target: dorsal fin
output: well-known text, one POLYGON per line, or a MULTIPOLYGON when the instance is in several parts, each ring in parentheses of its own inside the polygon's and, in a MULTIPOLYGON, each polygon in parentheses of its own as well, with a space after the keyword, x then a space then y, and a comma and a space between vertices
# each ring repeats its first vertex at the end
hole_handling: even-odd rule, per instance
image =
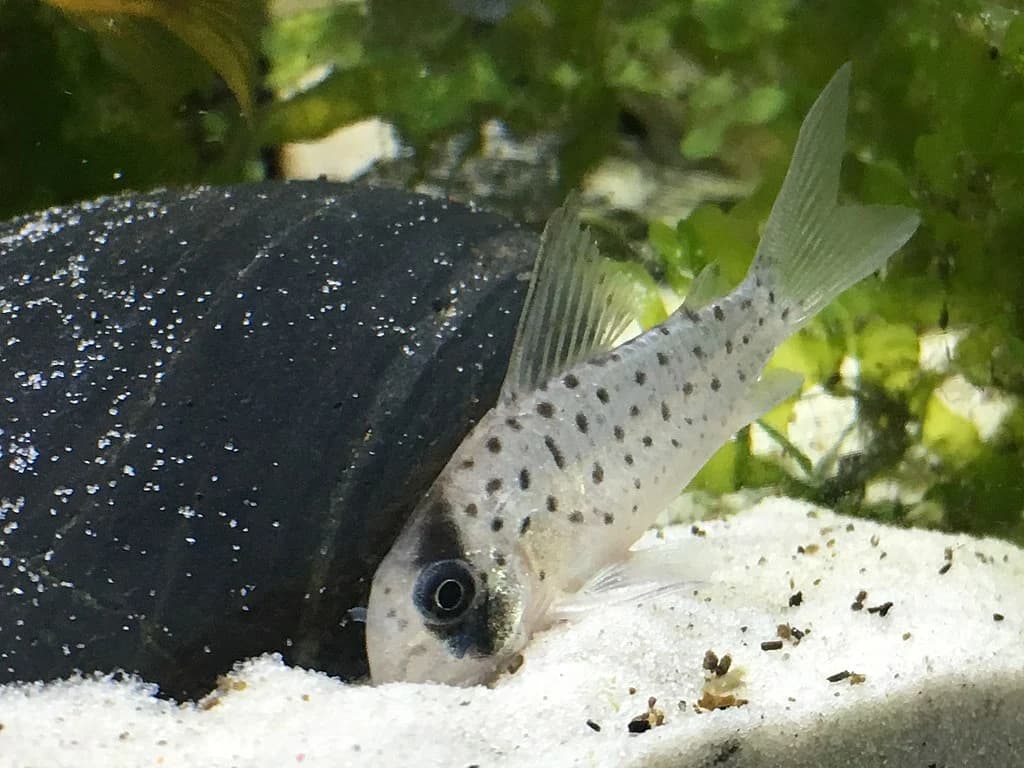
POLYGON ((631 306, 632 288, 627 277, 614 268, 613 262, 602 257, 589 231, 580 223, 578 197, 571 193, 564 205, 552 214, 545 228, 534 267, 502 391, 502 399, 507 400, 533 389, 579 362, 611 348, 632 318, 631 306))
POLYGON ((714 300, 726 295, 730 289, 721 271, 720 265, 716 262, 711 262, 704 267, 693 280, 689 289, 681 305, 692 310, 698 310, 708 305, 714 300))

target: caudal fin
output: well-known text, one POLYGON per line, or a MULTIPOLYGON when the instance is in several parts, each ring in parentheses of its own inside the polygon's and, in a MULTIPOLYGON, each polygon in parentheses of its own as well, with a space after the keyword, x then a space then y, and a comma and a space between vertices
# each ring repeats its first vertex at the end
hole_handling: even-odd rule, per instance
POLYGON ((919 215, 911 209, 895 206, 838 205, 837 200, 841 165, 844 151, 850 69, 848 62, 840 68, 812 106, 801 127, 791 163, 764 230, 750 274, 779 294, 791 310, 789 320, 797 325, 809 318, 844 290, 884 266, 889 257, 912 236, 919 223, 919 215))

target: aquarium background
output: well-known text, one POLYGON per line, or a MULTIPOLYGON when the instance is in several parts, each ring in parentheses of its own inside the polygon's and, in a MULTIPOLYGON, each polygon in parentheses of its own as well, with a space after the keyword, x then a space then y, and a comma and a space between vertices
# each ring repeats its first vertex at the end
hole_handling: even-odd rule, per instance
POLYGON ((700 268, 717 261, 726 280, 737 282, 750 260, 788 160, 802 116, 834 71, 847 59, 854 64, 843 193, 858 201, 912 205, 923 215, 919 232, 893 261, 884 281, 869 280, 848 292, 782 348, 773 363, 805 374, 805 398, 785 404, 725 446, 690 485, 710 501, 737 492, 780 491, 873 519, 1024 540, 1024 63, 1024 16, 1015 6, 964 0, 821 2, 790 0, 429 1, 255 0, 0 0, 0 217, 120 191, 280 177, 283 148, 374 117, 391 127, 401 150, 367 169, 366 180, 468 199, 538 226, 571 188, 591 189, 589 217, 605 248, 636 280, 638 318, 647 325, 664 317, 662 286, 683 295, 700 268), (829 445, 810 445, 793 434, 801 405, 814 398, 851 409, 852 418, 829 445), (622 187, 642 190, 631 197, 599 192, 622 187), (494 153, 496 132, 506 150, 494 153))

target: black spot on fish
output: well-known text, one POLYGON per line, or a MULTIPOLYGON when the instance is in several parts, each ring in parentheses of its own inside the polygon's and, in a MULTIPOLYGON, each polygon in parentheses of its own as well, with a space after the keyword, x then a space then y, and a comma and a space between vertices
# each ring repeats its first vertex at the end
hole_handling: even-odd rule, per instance
POLYGON ((577 413, 575 419, 578 430, 582 433, 586 434, 588 431, 588 419, 584 413, 580 412, 581 413, 577 413))
POLYGON ((687 425, 692 426, 693 422, 693 419, 689 417, 685 417, 684 420, 687 425))
POLYGON ((675 438, 672 438, 671 441, 672 446, 677 449, 681 447, 681 444, 679 440, 675 438))
POLYGON ((530 486, 530 474, 528 468, 524 468, 520 470, 519 477, 519 485, 522 490, 527 490, 530 486))
POLYGON ((609 395, 606 389, 602 387, 597 389, 596 392, 597 397, 602 404, 607 404, 609 401, 609 395))
POLYGON ((530 527, 531 520, 530 516, 525 516, 522 520, 520 524, 519 531, 520 536, 524 535, 530 527))
POLYGON ((731 340, 726 340, 725 343, 725 349, 727 353, 727 354, 731 354, 733 350, 733 344, 731 340))
POLYGON ((739 369, 737 373, 739 381, 744 382, 746 381, 747 377, 744 371, 740 370, 739 369))
POLYGON ((491 522, 491 527, 492 531, 496 532, 500 531, 503 527, 504 522, 502 518, 496 516, 491 522))
POLYGON ((545 445, 551 454, 556 466, 560 469, 564 469, 565 465, 564 456, 552 437, 549 435, 544 438, 545 445))
POLYGON ((701 322, 700 314, 688 307, 684 307, 684 313, 688 320, 696 324, 701 322))
POLYGON ((658 361, 659 365, 663 366, 667 366, 669 364, 669 360, 668 355, 662 352, 658 352, 656 356, 658 361))
POLYGON ((718 391, 721 386, 721 381, 716 377, 712 377, 710 384, 712 391, 718 391))
POLYGON ((474 503, 469 503, 464 509, 465 514, 471 517, 476 517, 478 513, 478 506, 474 503))
POLYGON ((506 565, 507 561, 504 555, 500 553, 495 553, 493 557, 495 563, 498 567, 502 567, 506 565))
POLYGON ((633 479, 634 488, 638 490, 641 489, 642 485, 640 478, 637 477, 633 479))
POLYGON ((468 460, 463 460, 460 464, 460 469, 472 469, 475 465, 475 461, 471 459, 466 459, 468 460))
POLYGON ((637 370, 635 373, 635 380, 638 385, 644 385, 646 381, 646 376, 645 372, 641 370, 637 370))
POLYGON ((545 401, 537 404, 536 409, 538 414, 545 418, 551 418, 554 416, 555 410, 552 403, 545 401))
POLYGON ((742 310, 746 310, 750 309, 752 305, 752 301, 749 299, 745 299, 741 302, 740 307, 742 310))
POLYGON ((598 463, 593 464, 592 475, 592 479, 595 484, 599 484, 603 482, 604 476, 604 472, 602 466, 598 463))
POLYGON ((716 320, 720 321, 724 321, 724 313, 720 306, 716 304, 713 308, 713 313, 716 320))
POLYGON ((574 510, 568 517, 569 521, 573 523, 582 523, 584 518, 582 513, 578 510, 574 510))
POLYGON ((543 569, 538 572, 538 577, 539 581, 544 581, 546 578, 546 573, 543 569))
POLYGON ((704 358, 704 352, 701 346, 694 346, 692 351, 695 357, 699 359, 704 358))
POLYGON ((749 344, 750 338, 748 335, 743 335, 741 340, 744 345, 745 345, 749 344))
POLYGON ((521 431, 522 427, 519 421, 515 418, 507 418, 505 424, 515 431, 521 431))
POLYGON ((666 336, 670 335, 671 331, 666 327, 662 325, 659 329, 659 330, 661 334, 666 336))
POLYGON ((757 322, 757 323, 759 327, 763 327, 764 323, 764 318, 762 317, 758 317, 757 322))
POLYGON ((574 389, 579 386, 579 381, 577 377, 572 374, 568 374, 563 378, 563 382, 564 386, 570 389, 574 389))
POLYGON ((651 447, 653 443, 653 439, 649 436, 644 436, 642 439, 642 444, 646 447, 651 447))
POLYGON ((624 429, 620 426, 616 425, 613 430, 614 436, 617 441, 622 442, 625 434, 624 429))
POLYGON ((768 295, 769 301, 769 303, 774 304, 775 302, 775 295, 773 291, 769 291, 768 295))
POLYGON ((617 353, 612 353, 608 356, 610 357, 611 361, 616 362, 616 363, 621 362, 621 356, 617 353))
POLYGON ((558 508, 558 500, 556 497, 549 495, 546 500, 546 504, 548 512, 556 512, 558 508))
POLYGON ((500 439, 496 437, 491 437, 486 441, 486 445, 488 449, 492 454, 496 454, 500 453, 502 447, 500 439))
POLYGON ((632 417, 638 417, 640 412, 638 405, 632 405, 629 412, 632 417))
POLYGON ((671 417, 671 413, 670 409, 668 405, 665 401, 661 401, 661 414, 664 421, 669 421, 671 417))
POLYGON ((634 458, 632 454, 631 454, 626 453, 624 457, 625 463, 631 467, 634 463, 634 458))
POLYGON ((781 319, 785 321, 788 317, 790 313, 790 308, 788 307, 784 309, 783 309, 781 313, 781 319))
POLYGON ((687 382, 683 384, 682 390, 683 394, 688 396, 692 394, 694 390, 694 386, 691 382, 687 382))
POLYGON ((485 490, 488 495, 492 495, 502 488, 502 480, 498 478, 489 479, 485 485, 485 490))
POLYGON ((631 511, 634 515, 638 513, 638 505, 633 505, 632 509, 631 511))
POLYGON ((605 525, 612 525, 615 520, 614 516, 610 513, 604 513, 603 520, 605 525))

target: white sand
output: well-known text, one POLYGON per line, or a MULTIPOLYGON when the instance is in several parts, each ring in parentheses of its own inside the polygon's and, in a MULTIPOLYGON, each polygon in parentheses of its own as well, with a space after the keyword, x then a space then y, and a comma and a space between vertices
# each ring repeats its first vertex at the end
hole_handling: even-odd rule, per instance
POLYGON ((786 500, 771 499, 729 521, 702 524, 704 537, 677 526, 643 543, 669 547, 691 567, 694 589, 639 605, 609 607, 535 637, 520 671, 491 688, 462 689, 428 685, 349 686, 317 673, 286 668, 270 656, 245 663, 231 679, 232 686, 199 706, 158 701, 146 685, 99 680, 0 688, 0 766, 104 766, 528 766, 799 766, 1024 767, 1024 552, 1002 542, 895 529, 844 518, 786 500), (749 702, 741 707, 697 713, 693 707, 707 684, 701 661, 708 649, 732 656, 732 669, 717 683, 749 702), (629 719, 646 711, 648 696, 655 696, 667 722, 639 736, 626 732, 629 719), (786 640, 781 651, 760 650, 783 622, 809 632, 798 645, 786 640), (846 670, 864 675, 863 682, 828 682, 827 676, 846 670), (868 592, 863 611, 850 610, 861 589, 868 592), (866 610, 889 601, 894 604, 885 616, 866 610), (802 592, 802 605, 790 607, 790 596, 802 592))

